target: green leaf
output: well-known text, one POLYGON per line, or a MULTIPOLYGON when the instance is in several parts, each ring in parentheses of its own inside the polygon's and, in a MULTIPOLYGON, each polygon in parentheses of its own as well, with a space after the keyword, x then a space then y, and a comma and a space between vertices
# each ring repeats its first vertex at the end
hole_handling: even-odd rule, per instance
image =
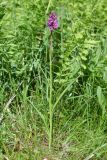
POLYGON ((86 57, 82 55, 81 58, 82 60, 86 61, 88 59, 86 57))
POLYGON ((104 95, 103 94, 102 89, 99 85, 97 88, 97 95, 98 101, 101 107, 102 111, 102 116, 104 116, 105 112, 106 100, 104 95))
POLYGON ((107 84, 107 71, 106 69, 103 73, 103 79, 107 84))

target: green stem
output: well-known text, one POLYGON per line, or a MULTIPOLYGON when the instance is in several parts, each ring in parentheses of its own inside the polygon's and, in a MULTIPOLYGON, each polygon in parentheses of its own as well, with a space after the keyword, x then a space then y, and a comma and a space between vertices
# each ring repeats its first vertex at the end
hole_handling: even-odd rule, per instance
POLYGON ((50 50, 49 54, 50 60, 50 83, 49 81, 50 85, 50 91, 49 104, 49 111, 50 115, 49 122, 50 126, 49 139, 49 150, 51 150, 52 140, 52 136, 53 132, 52 134, 53 126, 52 122, 53 116, 53 112, 52 114, 53 110, 52 99, 52 54, 53 50, 52 41, 52 34, 51 32, 50 43, 50 50))
POLYGON ((52 1, 53 0, 49 0, 47 8, 46 13, 47 14, 51 5, 52 1))

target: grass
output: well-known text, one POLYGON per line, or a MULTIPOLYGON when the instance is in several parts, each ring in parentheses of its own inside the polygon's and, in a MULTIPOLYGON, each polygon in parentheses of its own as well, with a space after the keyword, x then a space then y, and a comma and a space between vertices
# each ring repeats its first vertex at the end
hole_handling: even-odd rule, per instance
POLYGON ((38 0, 33 0, 29 1, 25 0, 0 0, 0 160, 42 160, 46 158, 49 160, 107 160, 107 120, 106 116, 107 112, 107 57, 107 0, 93 0, 89 1, 77 0, 78 1, 70 0, 63 1, 48 0, 44 1, 38 0), (50 32, 47 26, 48 15, 54 9, 58 16, 59 24, 59 28, 52 34, 53 50, 50 47, 50 32))

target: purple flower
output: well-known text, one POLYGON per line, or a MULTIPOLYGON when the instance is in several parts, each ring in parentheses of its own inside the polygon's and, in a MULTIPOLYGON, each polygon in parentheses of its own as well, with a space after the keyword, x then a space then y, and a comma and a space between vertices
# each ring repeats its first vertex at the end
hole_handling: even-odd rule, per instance
POLYGON ((52 31, 58 28, 58 20, 57 16, 55 12, 51 12, 51 14, 49 16, 48 22, 48 26, 50 29, 50 31, 52 31))

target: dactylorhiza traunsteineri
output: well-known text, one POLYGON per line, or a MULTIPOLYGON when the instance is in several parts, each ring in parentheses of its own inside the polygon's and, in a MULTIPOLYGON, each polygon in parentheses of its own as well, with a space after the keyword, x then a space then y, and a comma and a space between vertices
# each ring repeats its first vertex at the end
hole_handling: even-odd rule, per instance
POLYGON ((48 23, 48 27, 49 27, 51 32, 58 28, 59 24, 58 26, 58 18, 55 12, 51 12, 51 14, 49 16, 48 23))
POLYGON ((53 92, 52 94, 53 88, 53 72, 52 68, 53 64, 52 65, 53 51, 53 38, 52 34, 54 30, 58 28, 58 20, 57 16, 55 12, 51 12, 49 16, 47 24, 51 32, 50 36, 49 51, 49 60, 50 58, 49 67, 50 65, 49 69, 50 67, 49 80, 49 115, 50 113, 49 122, 49 149, 51 149, 53 136, 53 112, 54 114, 53 109, 53 100, 52 102, 53 96, 53 92))

